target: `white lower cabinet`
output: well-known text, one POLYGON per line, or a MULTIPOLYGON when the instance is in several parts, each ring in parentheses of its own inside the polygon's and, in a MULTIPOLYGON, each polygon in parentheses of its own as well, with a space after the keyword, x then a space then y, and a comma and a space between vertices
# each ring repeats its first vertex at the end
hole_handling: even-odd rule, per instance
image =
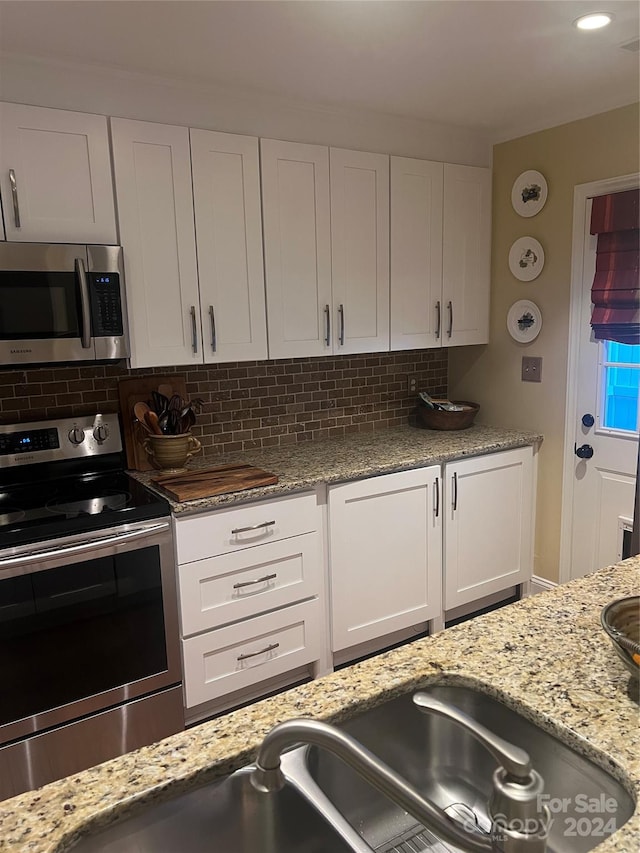
POLYGON ((529 446, 325 487, 321 485, 312 492, 175 517, 179 598, 187 721, 191 723, 307 677, 329 672, 333 664, 342 663, 425 630, 441 630, 447 613, 523 584, 531 579, 535 472, 533 448, 529 446))
POLYGON ((317 598, 307 601, 193 637, 182 641, 186 707, 191 708, 253 685, 318 659, 320 652, 321 607, 317 598))
POLYGON ((322 510, 316 492, 249 504, 176 519, 179 603, 183 658, 185 704, 189 721, 191 709, 215 711, 228 707, 259 695, 261 685, 306 666, 313 675, 322 668, 325 609, 322 528, 322 510))
POLYGON ((441 616, 442 558, 441 489, 440 466, 434 466, 380 476, 329 487, 329 536, 332 649, 334 653, 441 616))
POLYGON ((444 533, 444 569, 445 581, 444 610, 449 610, 530 580, 532 572, 532 554, 534 499, 533 448, 525 447, 448 463, 444 467, 445 490, 444 533))

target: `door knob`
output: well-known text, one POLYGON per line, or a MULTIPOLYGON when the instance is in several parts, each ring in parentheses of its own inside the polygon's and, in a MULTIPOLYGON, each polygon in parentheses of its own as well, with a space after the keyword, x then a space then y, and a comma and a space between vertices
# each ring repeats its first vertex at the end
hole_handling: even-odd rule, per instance
POLYGON ((593 447, 587 444, 584 444, 578 447, 574 444, 574 451, 575 455, 582 459, 589 459, 593 457, 594 453, 593 447))
POLYGON ((581 420, 583 425, 588 428, 593 427, 595 420, 593 415, 589 413, 583 415, 581 420))

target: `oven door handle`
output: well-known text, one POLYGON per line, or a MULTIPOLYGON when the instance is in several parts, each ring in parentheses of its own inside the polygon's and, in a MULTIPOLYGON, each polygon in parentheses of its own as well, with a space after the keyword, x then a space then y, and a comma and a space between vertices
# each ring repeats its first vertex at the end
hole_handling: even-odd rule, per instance
POLYGON ((19 555, 0 559, 0 568, 10 567, 22 565, 35 559, 40 560, 51 558, 56 558, 79 554, 89 551, 143 537, 169 528, 169 522, 162 522, 107 536, 93 539, 76 544, 30 551, 19 555))

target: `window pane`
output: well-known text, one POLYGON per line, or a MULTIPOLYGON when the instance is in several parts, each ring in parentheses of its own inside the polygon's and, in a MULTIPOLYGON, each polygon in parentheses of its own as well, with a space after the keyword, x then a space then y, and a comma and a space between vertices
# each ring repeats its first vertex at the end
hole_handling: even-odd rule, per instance
POLYGON ((638 431, 638 401, 640 385, 640 346, 623 344, 615 342, 606 342, 605 347, 604 388, 604 402, 603 425, 606 428, 628 431, 638 431), (629 365, 627 366, 611 366, 612 363, 618 365, 629 365))

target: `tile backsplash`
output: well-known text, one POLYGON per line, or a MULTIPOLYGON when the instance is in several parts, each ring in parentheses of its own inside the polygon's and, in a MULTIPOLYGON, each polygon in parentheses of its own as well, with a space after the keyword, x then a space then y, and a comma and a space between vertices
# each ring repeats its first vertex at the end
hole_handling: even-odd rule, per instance
POLYGON ((415 404, 415 394, 407 392, 407 376, 416 377, 418 390, 426 390, 435 397, 447 395, 447 349, 219 364, 178 369, 158 368, 143 370, 128 370, 123 363, 105 365, 71 366, 0 370, 0 422, 4 424, 103 412, 117 412, 119 408, 118 380, 132 377, 174 373, 186 376, 188 396, 204 398, 205 406, 193 431, 201 439, 207 457, 234 451, 288 444, 378 429, 405 423, 415 404))

